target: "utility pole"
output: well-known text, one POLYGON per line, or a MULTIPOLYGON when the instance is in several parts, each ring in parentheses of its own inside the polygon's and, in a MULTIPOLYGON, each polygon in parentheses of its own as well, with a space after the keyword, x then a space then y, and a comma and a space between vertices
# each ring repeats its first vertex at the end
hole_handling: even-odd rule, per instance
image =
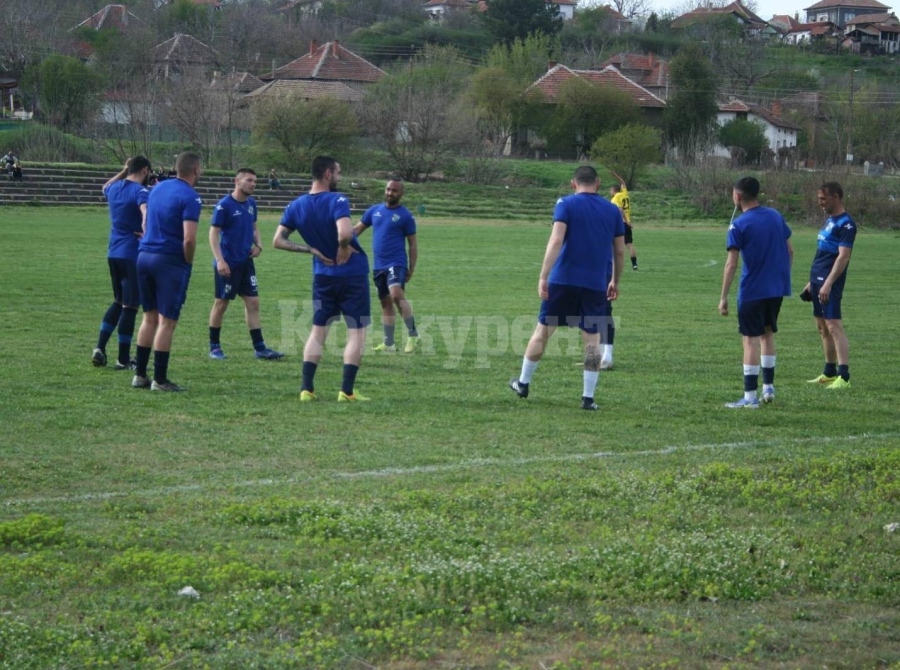
POLYGON ((847 172, 850 172, 853 160, 852 145, 853 123, 853 107, 854 85, 854 74, 860 70, 851 70, 850 81, 849 103, 848 116, 848 129, 846 157, 847 172))

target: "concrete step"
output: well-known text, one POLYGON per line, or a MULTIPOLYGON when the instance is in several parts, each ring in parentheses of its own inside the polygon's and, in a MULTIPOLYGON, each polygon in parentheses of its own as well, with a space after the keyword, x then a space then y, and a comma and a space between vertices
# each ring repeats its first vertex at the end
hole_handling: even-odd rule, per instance
MULTIPOLYGON (((84 168, 65 168, 41 166, 26 166, 24 181, 15 182, 0 178, 0 205, 11 204, 81 205, 106 205, 100 189, 113 174, 104 170, 84 168)), ((297 197, 308 191, 311 182, 309 178, 289 176, 280 179, 282 190, 276 191, 269 190, 262 174, 260 185, 254 196, 260 210, 282 210, 297 197)), ((195 188, 207 206, 211 206, 233 189, 233 177, 229 176, 204 174, 195 188)), ((351 209, 355 212, 363 211, 368 204, 351 195, 351 209)))

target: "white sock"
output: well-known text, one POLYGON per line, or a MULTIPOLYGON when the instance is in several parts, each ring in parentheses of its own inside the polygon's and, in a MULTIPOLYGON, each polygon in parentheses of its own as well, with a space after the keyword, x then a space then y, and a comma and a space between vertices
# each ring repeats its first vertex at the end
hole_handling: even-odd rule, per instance
MULTIPOLYGON (((760 366, 756 365, 743 365, 743 372, 744 376, 753 376, 758 377, 760 370, 760 366)), ((757 399, 757 391, 744 391, 744 398, 749 401, 757 399)))
POLYGON ((539 361, 531 361, 524 356, 519 380, 523 384, 530 384, 532 378, 537 368, 539 361))
POLYGON ((774 385, 768 384, 764 384, 763 387, 763 392, 764 394, 769 393, 774 393, 774 385))
POLYGON ((611 362, 613 358, 613 346, 615 345, 609 344, 603 344, 602 360, 606 362, 611 362))
POLYGON ((772 355, 772 356, 763 355, 761 358, 761 368, 774 368, 776 364, 776 356, 772 355))
POLYGON ((583 373, 583 397, 591 398, 593 399, 599 376, 599 371, 587 371, 586 369, 583 373))

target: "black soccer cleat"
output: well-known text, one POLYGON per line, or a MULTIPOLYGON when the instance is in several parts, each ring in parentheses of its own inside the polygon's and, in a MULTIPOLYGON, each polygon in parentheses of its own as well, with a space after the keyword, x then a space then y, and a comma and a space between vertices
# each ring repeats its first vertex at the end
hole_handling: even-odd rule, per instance
POLYGON ((583 397, 581 407, 584 410, 595 411, 599 409, 599 406, 594 402, 593 398, 583 397))
POLYGON ((95 348, 92 353, 91 361, 94 367, 105 367, 107 364, 107 355, 103 350, 99 348, 95 348))
POLYGON ((520 398, 527 398, 529 393, 529 384, 522 383, 517 379, 512 379, 509 384, 509 388, 513 390, 520 398))

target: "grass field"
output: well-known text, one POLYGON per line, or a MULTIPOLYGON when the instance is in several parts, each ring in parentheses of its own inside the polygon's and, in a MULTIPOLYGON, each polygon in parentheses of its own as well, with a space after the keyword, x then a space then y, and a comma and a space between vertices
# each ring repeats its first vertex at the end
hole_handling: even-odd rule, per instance
MULTIPOLYGON (((211 253, 202 244, 169 367, 185 394, 159 394, 129 389, 130 373, 90 367, 90 355, 109 296, 104 210, 0 209, 3 249, 0 335, 0 668, 689 668, 900 668, 900 534, 884 528, 900 520, 900 467, 897 366, 900 299, 895 291, 900 235, 860 232, 845 296, 845 321, 851 342, 853 389, 839 394, 803 383, 821 370, 821 349, 807 305, 794 298, 785 302, 778 339, 777 404, 754 412, 722 408, 741 393, 740 343, 734 318, 716 314, 726 233, 722 227, 639 228, 635 233, 641 270, 622 279, 615 370, 602 374, 597 396, 601 412, 582 412, 577 340, 561 335, 537 371, 528 401, 509 392, 537 311, 536 279, 549 228, 536 222, 420 220, 420 264, 409 290, 424 339, 420 354, 366 355, 357 385, 372 403, 338 405, 340 329, 316 377, 320 402, 301 406, 297 399, 302 338, 309 327, 310 257, 267 250, 258 262, 265 340, 290 355, 278 363, 254 361, 239 304, 230 308, 222 335, 228 361, 208 360, 206 323, 212 299, 211 253), (177 595, 189 585, 200 598, 177 595)), ((799 293, 814 249, 815 230, 796 229, 794 289, 799 293)), ((261 221, 264 239, 272 239, 276 218, 261 221)))

